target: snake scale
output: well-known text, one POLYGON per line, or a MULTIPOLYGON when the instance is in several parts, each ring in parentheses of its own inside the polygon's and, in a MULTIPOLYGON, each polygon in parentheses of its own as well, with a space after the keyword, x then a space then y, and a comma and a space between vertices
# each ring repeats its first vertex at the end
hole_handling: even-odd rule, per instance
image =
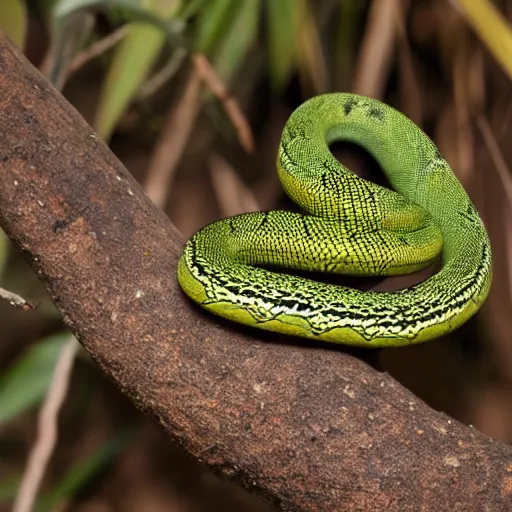
POLYGON ((183 290, 198 304, 215 314, 253 327, 342 344, 371 347, 399 346, 428 341, 458 327, 475 313, 487 296, 491 282, 491 248, 485 228, 473 204, 433 142, 406 116, 377 100, 346 93, 335 93, 314 97, 295 110, 285 125, 278 151, 277 171, 285 191, 307 214, 279 211, 249 213, 218 221, 199 230, 186 244, 178 266, 178 279, 183 290), (417 285, 393 292, 363 291, 271 270, 268 266, 310 271, 331 272, 368 276, 386 276, 413 272, 434 262, 441 252, 442 262, 439 272, 417 285), (394 190, 366 181, 348 170, 332 154, 328 145, 340 140, 355 143, 370 153, 380 165, 394 190))

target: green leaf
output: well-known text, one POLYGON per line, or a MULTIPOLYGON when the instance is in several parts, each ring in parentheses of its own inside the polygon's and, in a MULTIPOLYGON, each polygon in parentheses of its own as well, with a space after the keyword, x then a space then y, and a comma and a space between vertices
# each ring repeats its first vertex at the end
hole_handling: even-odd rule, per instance
POLYGON ((213 61, 213 66, 219 75, 226 81, 230 79, 246 56, 256 38, 260 12, 260 0, 246 0, 237 4, 238 11, 234 21, 230 26, 227 32, 220 43, 220 47, 213 61))
POLYGON ((267 0, 266 7, 266 11, 269 51, 269 67, 272 84, 275 89, 281 89, 286 83, 296 62, 297 57, 296 44, 296 35, 300 10, 297 4, 298 0, 267 0))
POLYGON ((196 36, 196 48, 198 52, 209 54, 215 45, 222 37, 231 24, 237 8, 244 3, 239 0, 208 0, 204 7, 200 12, 200 16, 198 20, 198 28, 196 36))
POLYGON ((127 429, 120 433, 106 443, 92 455, 77 463, 70 469, 62 480, 52 491, 41 498, 36 508, 37 512, 45 512, 53 510, 62 502, 71 498, 84 487, 106 466, 111 463, 124 449, 130 440, 134 429, 127 429))
POLYGON ((2 0, 0 3, 0 30, 4 32, 20 49, 24 48, 27 26, 27 14, 25 5, 22 0, 2 0))
MULTIPOLYGON (((94 126, 99 136, 105 140, 109 139, 120 118, 146 79, 156 59, 159 55, 168 34, 159 27, 148 23, 135 22, 130 24, 129 34, 121 41, 116 50, 102 88, 94 126)), ((181 0, 173 0, 165 2, 154 0, 147 0, 148 8, 162 20, 170 19, 179 7, 181 0)))
POLYGON ((334 90, 348 90, 352 81, 354 64, 357 58, 357 53, 356 48, 361 18, 364 14, 365 7, 364 3, 359 0, 344 0, 340 6, 340 16, 336 38, 337 38, 335 48, 331 55, 328 65, 332 68, 334 77, 334 90))
POLYGON ((41 401, 45 394, 51 382, 54 369, 62 347, 70 337, 70 333, 62 333, 44 339, 28 349, 4 374, 0 382, 0 426, 41 401))

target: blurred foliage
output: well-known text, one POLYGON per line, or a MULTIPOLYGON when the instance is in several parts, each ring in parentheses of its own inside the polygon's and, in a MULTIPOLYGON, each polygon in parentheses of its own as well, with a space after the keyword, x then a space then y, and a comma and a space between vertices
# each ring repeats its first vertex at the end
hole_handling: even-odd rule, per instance
MULTIPOLYGON (((287 112, 309 95, 338 90, 367 91, 394 104, 430 132, 464 184, 474 191, 494 237, 496 269, 505 277, 495 284, 483 322, 455 336, 459 343, 436 343, 382 355, 383 367, 430 404, 499 438, 512 442, 512 416, 507 405, 512 395, 512 355, 509 349, 512 244, 509 205, 502 191, 511 188, 509 168, 512 154, 503 143, 510 135, 512 56, 511 14, 512 0, 425 0, 414 2, 403 0, 26 0, 0 1, 0 30, 4 30, 51 81, 71 100, 143 183, 151 176, 166 173, 167 213, 186 235, 215 218, 219 211, 235 213, 249 207, 274 208, 281 200, 273 166, 277 138, 287 112), (193 135, 162 163, 156 156, 160 147, 178 146, 168 137, 191 125, 193 135), (257 152, 250 157, 235 140, 244 129, 244 122, 256 132, 257 152), (201 95, 191 86, 198 75, 202 85, 201 95), (478 165, 487 169, 483 180, 478 165), (501 168, 499 180, 493 168, 501 168)), ((116 462, 123 449, 139 462, 130 466, 134 493, 148 489, 145 501, 155 507, 153 481, 160 479, 169 493, 166 504, 172 503, 180 485, 168 486, 169 477, 179 482, 187 461, 174 453, 165 459, 166 468, 155 470, 155 458, 136 452, 155 438, 156 454, 165 453, 166 442, 153 429, 136 443, 123 433, 139 420, 131 408, 119 414, 122 420, 108 416, 123 399, 108 387, 95 368, 86 363, 73 374, 77 387, 89 389, 91 381, 100 383, 93 404, 70 397, 63 413, 59 445, 39 502, 40 511, 82 500, 88 491, 108 501, 109 478, 101 479, 101 471, 112 471, 119 500, 128 495, 123 464, 116 462), (95 441, 85 454, 79 449, 90 437, 95 441), (176 458, 174 471, 166 467, 176 458)), ((5 317, 0 342, 3 369, 0 384, 0 462, 0 502, 12 499, 33 441, 34 407, 41 403, 51 382, 54 366, 67 336, 49 308, 41 307, 29 320, 5 317), (5 446, 19 447, 13 455, 5 446)), ((35 297, 43 293, 27 280, 25 267, 18 267, 4 236, 0 236, 0 278, 35 297)), ((249 498, 230 489, 231 497, 218 510, 244 510, 249 498)), ((197 484, 208 495, 200 469, 189 469, 189 497, 197 484)), ((205 499, 204 510, 212 510, 211 501, 205 499)), ((265 510, 261 504, 250 510, 265 510)))
POLYGON ((53 371, 61 349, 70 335, 66 334, 59 334, 42 340, 32 346, 5 372, 0 381, 0 426, 41 401, 52 379, 53 371))
POLYGON ((260 13, 260 0, 247 0, 241 3, 234 0, 216 0, 207 4, 198 18, 198 24, 196 46, 197 51, 207 54, 212 55, 212 65, 222 78, 229 82, 256 40, 260 13), (219 4, 229 4, 232 12, 225 12, 219 8, 219 4))
MULTIPOLYGON (((127 34, 116 48, 105 79, 99 101, 95 124, 94 126, 99 136, 105 139, 109 139, 121 116, 128 106, 147 77, 161 51, 166 39, 166 34, 160 27, 143 22, 131 22, 127 34)), ((145 2, 144 6, 154 15, 164 21, 172 18, 181 5, 181 0, 169 0, 165 2, 161 0, 152 0, 145 2)))
MULTIPOLYGON (((61 481, 56 483, 51 491, 41 496, 35 508, 36 512, 49 512, 63 505, 95 478, 99 472, 105 469, 109 464, 113 463, 125 447, 130 439, 129 432, 116 433, 116 435, 102 446, 91 454, 83 459, 75 463, 72 467, 68 468, 64 477, 61 481)), ((15 498, 20 479, 16 477, 12 477, 0 482, 0 504, 10 502, 15 498)))
POLYGON ((40 498, 36 507, 36 512, 50 512, 69 500, 95 478, 105 467, 114 462, 130 440, 130 431, 126 430, 122 432, 117 432, 113 438, 109 440, 102 446, 90 455, 79 461, 67 470, 63 479, 55 485, 51 491, 40 498))

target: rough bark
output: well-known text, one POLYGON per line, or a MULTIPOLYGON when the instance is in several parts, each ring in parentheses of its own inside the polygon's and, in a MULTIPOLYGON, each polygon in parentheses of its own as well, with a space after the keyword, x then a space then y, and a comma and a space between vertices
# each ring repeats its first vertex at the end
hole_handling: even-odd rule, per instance
POLYGON ((512 499, 512 449, 429 408, 386 374, 379 373, 358 359, 337 351, 285 343, 270 336, 265 342, 254 332, 244 332, 214 321, 189 303, 178 288, 175 272, 182 242, 172 224, 146 197, 139 186, 75 110, 6 40, 0 37, 0 225, 23 251, 36 273, 43 280, 68 325, 100 366, 141 409, 155 418, 166 431, 198 459, 287 510, 433 510, 509 510, 512 499))

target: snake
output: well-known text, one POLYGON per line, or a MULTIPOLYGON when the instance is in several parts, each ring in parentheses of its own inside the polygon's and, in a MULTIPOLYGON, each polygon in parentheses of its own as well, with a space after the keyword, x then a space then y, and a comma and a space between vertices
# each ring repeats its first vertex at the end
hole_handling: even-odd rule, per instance
POLYGON ((277 154, 277 172, 285 192, 300 208, 301 212, 277 210, 241 214, 214 222, 196 232, 185 245, 178 263, 177 275, 180 286, 191 299, 210 312, 229 320, 265 330, 327 342, 363 347, 399 347, 428 341, 455 330, 476 313, 488 295, 491 284, 492 262, 490 242, 484 224, 465 190, 432 140, 410 119, 390 106, 373 98, 340 92, 312 97, 297 108, 285 123, 277 154), (389 276, 413 273, 436 262, 440 270, 418 284, 394 291, 363 290, 315 278, 325 272, 362 276, 389 276), (375 159, 390 184, 389 188, 361 178, 336 159, 330 148, 337 141, 345 141, 361 147, 375 159))

